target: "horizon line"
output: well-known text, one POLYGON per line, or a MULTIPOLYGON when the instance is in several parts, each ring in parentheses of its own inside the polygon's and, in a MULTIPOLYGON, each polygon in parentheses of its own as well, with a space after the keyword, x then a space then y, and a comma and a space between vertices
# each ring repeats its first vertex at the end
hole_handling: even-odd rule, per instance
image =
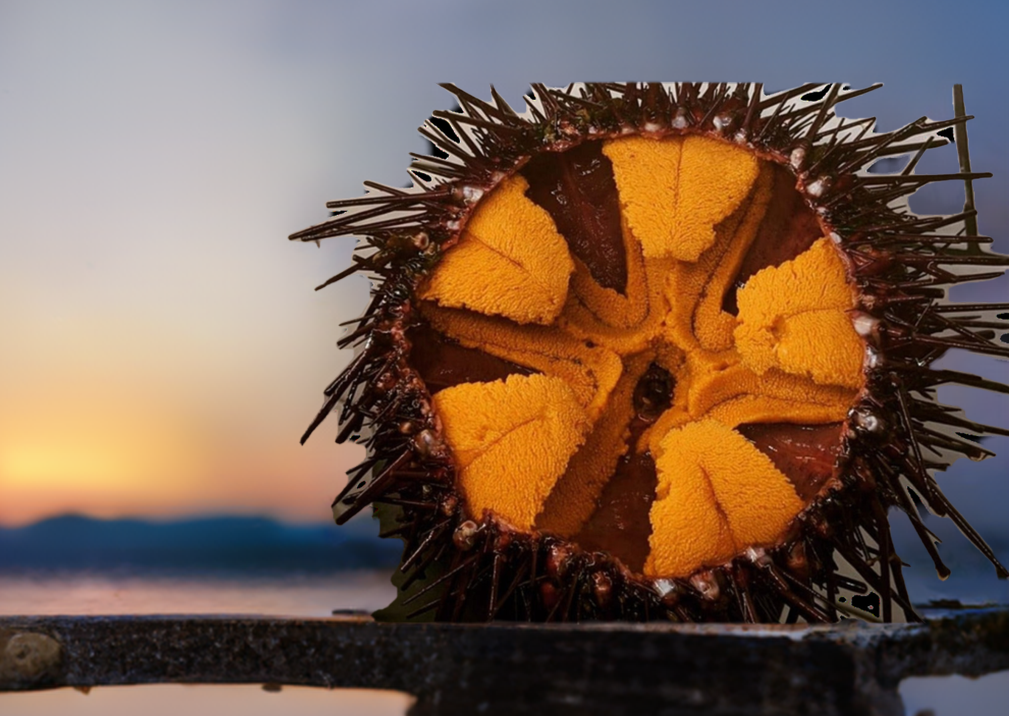
MULTIPOLYGON (((24 522, 10 522, 0 518, 0 530, 11 530, 22 529, 46 522, 60 519, 75 518, 104 523, 121 522, 138 522, 156 525, 163 525, 225 518, 254 520, 259 519, 287 526, 314 526, 335 524, 332 519, 304 520, 290 519, 263 512, 249 513, 225 512, 198 512, 187 514, 164 516, 140 515, 99 516, 82 511, 64 511, 51 514, 24 522)), ((371 519, 371 515, 362 512, 350 521, 355 522, 365 519, 371 519)))

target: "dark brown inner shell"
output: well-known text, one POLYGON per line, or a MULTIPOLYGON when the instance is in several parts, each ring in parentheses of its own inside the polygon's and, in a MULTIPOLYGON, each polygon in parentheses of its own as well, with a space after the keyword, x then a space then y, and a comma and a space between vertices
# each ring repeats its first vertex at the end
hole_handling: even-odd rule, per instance
POLYGON ((491 382, 503 379, 512 374, 528 375, 537 372, 480 350, 465 347, 436 331, 425 323, 419 323, 407 332, 407 337, 412 345, 410 357, 413 368, 417 371, 431 394, 462 383, 491 382))
POLYGON ((584 143, 563 153, 545 153, 533 158, 520 172, 529 184, 528 197, 548 211, 567 242, 572 255, 584 262, 594 278, 601 286, 625 293, 627 278, 627 260, 622 238, 619 203, 611 162, 602 152, 602 142, 594 141, 584 143))
MULTIPOLYGON (((562 153, 545 153, 531 159, 520 172, 531 185, 526 195, 550 213, 574 256, 583 261, 598 284, 624 293, 627 286, 627 260, 622 238, 619 205, 611 164, 602 152, 602 142, 590 141, 562 153)), ((657 485, 656 467, 649 453, 637 454, 632 449, 622 460, 599 498, 598 507, 574 540, 585 550, 607 552, 639 574, 649 551, 649 512, 657 485)), ((761 227, 723 301, 723 310, 736 315, 736 293, 753 274, 768 266, 777 266, 803 252, 825 234, 817 218, 795 186, 795 178, 783 165, 773 165, 773 195, 761 227)), ((812 501, 832 477, 842 444, 842 423, 810 426, 779 423, 741 425, 736 429, 759 448, 790 479, 802 500, 812 501)), ((412 346, 410 360, 431 393, 462 383, 495 381, 511 375, 537 372, 475 349, 465 348, 421 322, 407 333, 412 346)), ((655 366, 640 381, 635 393, 636 415, 630 425, 630 446, 670 403, 674 384, 667 372, 655 366)))

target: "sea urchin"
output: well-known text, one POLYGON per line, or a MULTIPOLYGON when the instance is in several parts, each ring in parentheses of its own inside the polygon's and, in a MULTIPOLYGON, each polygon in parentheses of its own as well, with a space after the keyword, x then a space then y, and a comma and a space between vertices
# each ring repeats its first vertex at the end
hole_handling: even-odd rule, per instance
POLYGON ((871 120, 840 119, 834 105, 874 89, 812 84, 766 96, 760 84, 589 84, 554 90, 535 84, 526 115, 517 115, 494 90, 489 103, 447 84, 460 109, 438 113, 420 130, 440 156, 416 156, 409 190, 373 185, 363 198, 331 202, 334 219, 291 236, 304 242, 353 233, 366 238, 351 267, 329 282, 361 270, 377 278, 373 301, 340 346, 358 345, 355 360, 325 391, 325 403, 306 436, 338 405, 341 427, 336 441, 363 440, 370 452, 333 505, 338 523, 373 503, 382 510, 384 533, 407 543, 390 618, 576 620, 832 621, 852 613, 851 594, 878 593, 882 620, 916 619, 888 529, 893 507, 906 512, 941 574, 948 574, 914 501, 950 518, 1006 578, 1006 570, 940 491, 932 475, 963 454, 978 460, 988 454, 975 437, 1009 431, 972 422, 935 400, 935 386, 952 382, 1009 393, 1005 385, 930 365, 951 347, 1005 356, 1006 305, 949 303, 945 291, 954 283, 998 277, 1009 263, 971 229, 972 210, 953 216, 916 216, 906 198, 929 181, 976 179, 980 174, 919 175, 913 171, 924 151, 947 142, 940 133, 967 120, 917 121, 893 132, 876 134, 871 120), (911 157, 899 174, 869 173, 872 163, 898 154, 911 157))

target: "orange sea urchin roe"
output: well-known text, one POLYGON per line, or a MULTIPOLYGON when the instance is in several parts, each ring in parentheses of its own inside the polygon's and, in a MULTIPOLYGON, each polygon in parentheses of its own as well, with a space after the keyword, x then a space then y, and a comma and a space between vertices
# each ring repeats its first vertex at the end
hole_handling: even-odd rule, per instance
POLYGON ((447 254, 422 293, 421 298, 432 299, 445 306, 464 307, 486 314, 501 315, 521 323, 550 323, 559 313, 566 297, 569 277, 574 268, 565 243, 548 214, 524 195, 528 185, 521 176, 513 176, 503 182, 481 203, 470 220, 458 244, 447 254))
MULTIPOLYGON (((815 220, 769 225, 782 206, 799 206, 790 174, 739 146, 700 136, 661 138, 635 136, 582 145, 575 160, 540 158, 525 172, 506 179, 477 205, 458 243, 448 251, 419 290, 421 317, 444 338, 534 373, 485 382, 466 382, 437 391, 432 401, 456 460, 457 482, 474 519, 491 513, 522 530, 538 529, 578 541, 582 531, 589 530, 593 549, 604 548, 650 577, 685 577, 704 567, 723 564, 752 546, 775 546, 826 478, 809 481, 786 460, 777 463, 744 435, 747 424, 768 424, 754 435, 773 434, 774 425, 825 426, 842 423, 862 384, 863 345, 849 319, 855 296, 839 252, 819 234, 797 233, 787 226, 817 227, 815 220), (593 259, 588 234, 597 241, 603 225, 611 227, 607 250, 626 254, 619 273, 601 281, 607 262, 593 259), (607 487, 630 460, 654 460, 653 483, 639 470, 626 500, 607 487), (792 258, 741 276, 770 241, 779 241, 792 258), (626 536, 643 520, 651 527, 647 541, 632 549, 626 536), (575 238, 581 221, 592 229, 575 238), (602 499, 622 499, 618 509, 602 499)), ((806 446, 828 470, 836 444, 806 446)))
POLYGON ((857 389, 862 383, 862 344, 846 314, 854 304, 853 290, 847 283, 843 264, 828 239, 821 239, 800 256, 777 267, 767 268, 756 274, 738 294, 739 322, 734 331, 736 346, 745 364, 761 374, 772 368, 779 368, 789 373, 808 376, 819 385, 843 385, 857 389))
POLYGON ((714 241, 714 226, 732 213, 747 194, 758 173, 758 161, 752 154, 741 148, 699 137, 690 137, 659 141, 644 137, 628 137, 607 142, 603 150, 613 163, 614 175, 623 208, 632 230, 639 240, 646 258, 670 257, 684 261, 695 261, 714 241))
POLYGON ((804 506, 786 476, 774 467, 770 459, 737 432, 715 420, 704 419, 670 431, 663 439, 663 454, 656 462, 659 478, 656 498, 650 513, 653 528, 650 556, 644 568, 647 575, 687 576, 701 565, 723 563, 750 545, 771 543, 777 539, 804 506))
POLYGON ((562 379, 537 375, 525 376, 513 375, 502 381, 454 386, 439 392, 434 398, 434 407, 442 419, 445 436, 452 447, 461 472, 464 494, 472 510, 480 514, 485 509, 493 510, 520 529, 530 530, 540 507, 564 470, 570 457, 582 443, 590 423, 573 392, 562 379))

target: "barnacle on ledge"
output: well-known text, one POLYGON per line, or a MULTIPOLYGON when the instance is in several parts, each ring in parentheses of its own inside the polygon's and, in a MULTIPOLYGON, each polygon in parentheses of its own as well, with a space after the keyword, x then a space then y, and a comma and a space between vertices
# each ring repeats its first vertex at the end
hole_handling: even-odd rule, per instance
POLYGON ((984 448, 959 436, 1009 432, 974 423, 934 399, 934 386, 951 381, 1009 393, 993 380, 928 367, 950 347, 1008 356, 994 329, 1005 328, 1004 306, 951 304, 944 299, 947 285, 1002 275, 964 271, 962 267, 1009 264, 982 246, 990 240, 961 231, 964 216, 919 217, 907 210, 906 197, 928 181, 981 175, 922 176, 912 172, 923 151, 945 142, 938 132, 964 119, 916 122, 892 133, 874 134, 869 121, 839 119, 833 105, 867 91, 811 84, 767 97, 758 84, 575 84, 561 91, 537 85, 527 116, 519 116, 495 93, 491 104, 453 87, 461 111, 440 113, 422 130, 443 156, 417 158, 409 191, 374 185, 364 198, 332 202, 336 218, 291 236, 302 241, 353 233, 369 240, 349 271, 367 270, 380 278, 374 300, 357 328, 340 342, 362 345, 352 364, 326 391, 326 401, 306 436, 342 401, 340 442, 367 434, 368 460, 353 470, 333 509, 339 523, 373 502, 382 508, 385 534, 406 540, 397 601, 384 617, 432 619, 829 621, 854 612, 845 594, 878 593, 882 619, 916 618, 890 537, 888 510, 906 511, 943 577, 948 573, 912 499, 953 520, 1005 577, 1006 570, 940 492, 932 474, 960 455, 984 458, 984 448), (879 175, 861 171, 882 156, 913 155, 901 175, 879 175))

